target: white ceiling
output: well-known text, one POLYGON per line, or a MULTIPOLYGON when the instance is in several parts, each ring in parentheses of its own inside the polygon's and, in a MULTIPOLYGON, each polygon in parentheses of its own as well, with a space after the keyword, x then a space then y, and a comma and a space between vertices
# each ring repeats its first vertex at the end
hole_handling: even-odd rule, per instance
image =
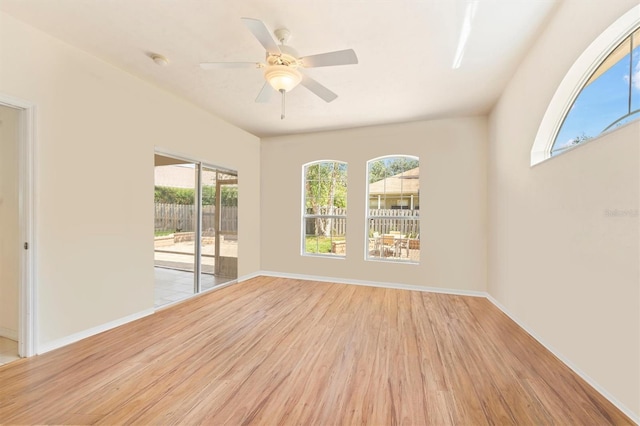
POLYGON ((460 68, 452 68, 469 0, 251 0, 235 1, 211 0, 0 0, 0 9, 13 16, 184 98, 260 137, 442 117, 486 113, 494 104, 531 42, 559 0, 476 0, 476 9, 460 68), (240 17, 260 18, 270 30, 286 26, 292 34, 289 44, 297 49, 301 56, 351 48, 357 53, 360 64, 310 69, 306 73, 339 95, 335 101, 326 103, 301 86, 287 94, 287 117, 280 121, 280 97, 275 95, 268 104, 255 104, 254 100, 263 84, 262 70, 238 69, 202 70, 198 63, 209 61, 264 61, 264 49, 242 23, 240 17), (157 66, 149 57, 152 52, 165 55, 171 63, 165 67, 157 66))

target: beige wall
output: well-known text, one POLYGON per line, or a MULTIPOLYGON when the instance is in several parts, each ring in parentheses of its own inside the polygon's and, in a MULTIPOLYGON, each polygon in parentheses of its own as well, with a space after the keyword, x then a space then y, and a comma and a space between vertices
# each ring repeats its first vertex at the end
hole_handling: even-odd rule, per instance
POLYGON ((528 166, 530 151, 545 110, 558 85, 574 61, 595 38, 618 17, 637 4, 637 0, 594 1, 568 0, 562 4, 519 68, 490 117, 489 170, 489 259, 488 290, 508 311, 539 338, 637 416, 640 412, 640 366, 639 217, 639 165, 640 123, 636 122, 532 168, 528 166), (615 216, 612 211, 626 211, 626 216, 615 216))
POLYGON ((0 336, 16 338, 18 333, 19 252, 20 248, 19 238, 18 193, 18 129, 19 111, 0 105, 0 245, 0 336))
POLYGON ((486 118, 463 118, 373 127, 264 139, 262 146, 262 268, 269 271, 388 283, 394 283, 462 290, 482 291, 486 290, 486 118), (364 248, 366 196, 366 162, 372 158, 394 154, 418 155, 420 161, 421 261, 419 265, 395 264, 384 262, 364 261, 364 248), (346 259, 301 256, 301 181, 303 164, 324 159, 340 160, 348 163, 348 251, 346 259))
POLYGON ((640 350, 638 217, 608 217, 606 211, 638 209, 638 122, 534 168, 529 167, 529 154, 538 126, 553 92, 576 57, 611 22, 637 0, 591 1, 567 0, 528 54, 489 119, 471 118, 440 120, 266 139, 262 143, 256 138, 163 91, 0 13, 0 92, 37 104, 37 168, 36 220, 39 344, 45 344, 153 308, 153 147, 238 170, 240 186, 240 276, 260 270, 452 289, 490 292, 516 318, 635 413, 640 413, 638 387, 640 350), (419 156, 421 163, 421 262, 419 266, 364 261, 366 160, 393 153, 419 156), (321 158, 349 162, 349 252, 345 260, 300 256, 301 165, 321 158))
POLYGON ((37 104, 36 168, 37 172, 36 216, 37 284, 39 342, 41 347, 67 337, 153 308, 153 210, 154 146, 238 171, 240 185, 239 250, 239 275, 250 274, 260 269, 259 239, 260 229, 259 205, 260 149, 258 138, 236 128, 178 98, 89 55, 0 13, 0 92, 37 104))

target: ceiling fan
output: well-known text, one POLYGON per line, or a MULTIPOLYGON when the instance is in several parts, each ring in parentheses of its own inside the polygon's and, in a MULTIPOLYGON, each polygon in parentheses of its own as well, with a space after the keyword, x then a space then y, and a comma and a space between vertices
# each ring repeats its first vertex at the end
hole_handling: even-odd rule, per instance
POLYGON ((330 102, 337 98, 336 94, 303 72, 302 68, 307 68, 353 64, 357 64, 358 60, 354 50, 350 49, 330 52, 303 57, 299 57, 297 51, 286 44, 290 37, 290 32, 285 28, 275 30, 274 34, 280 43, 278 45, 263 22, 257 19, 249 18, 241 18, 244 24, 266 50, 266 56, 265 63, 259 62, 206 62, 199 64, 204 70, 231 68, 255 68, 264 69, 264 77, 266 81, 255 100, 260 103, 268 102, 274 90, 282 94, 282 108, 281 119, 284 119, 285 94, 300 84, 325 101, 330 102))

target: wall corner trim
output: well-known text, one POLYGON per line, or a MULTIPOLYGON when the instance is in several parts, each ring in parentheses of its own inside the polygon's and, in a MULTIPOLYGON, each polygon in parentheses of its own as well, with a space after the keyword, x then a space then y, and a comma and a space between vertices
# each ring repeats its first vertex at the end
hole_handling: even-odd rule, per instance
POLYGON ((633 412, 618 400, 609 392, 590 377, 574 365, 569 359, 565 357, 558 351, 548 344, 516 317, 511 314, 501 303, 489 294, 486 295, 487 299, 492 303, 520 327, 530 335, 569 368, 584 380, 598 392, 608 400, 633 421, 637 424, 640 424, 640 415, 633 412))
POLYGON ((117 327, 144 317, 154 313, 154 309, 148 309, 143 311, 129 315, 89 329, 52 341, 40 344, 38 347, 38 355, 54 350, 100 333, 117 327))

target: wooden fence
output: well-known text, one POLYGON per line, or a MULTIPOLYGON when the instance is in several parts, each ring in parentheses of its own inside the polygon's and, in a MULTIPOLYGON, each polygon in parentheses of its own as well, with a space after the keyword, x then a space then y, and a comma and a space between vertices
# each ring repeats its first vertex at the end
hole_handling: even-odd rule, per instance
MULTIPOLYGON (((306 235, 320 235, 323 228, 329 225, 332 230, 331 235, 346 235, 346 218, 305 218, 305 229, 306 235)), ((331 214, 334 216, 346 216, 347 210, 343 208, 334 208, 332 213, 328 207, 320 207, 318 213, 314 213, 311 208, 307 209, 307 214, 315 214, 326 215, 331 214)))
MULTIPOLYGON (((414 237, 420 233, 419 226, 419 210, 382 209, 369 209, 369 233, 386 234, 396 230, 402 234, 414 237)), ((195 232, 195 205, 166 204, 155 203, 155 231, 195 232)), ((221 207, 221 230, 226 233, 237 233, 237 224, 238 206, 221 207)), ((203 232, 215 231, 215 205, 203 206, 203 232)), ((346 234, 346 218, 332 218, 330 225, 334 236, 346 234)), ((318 235, 320 224, 316 221, 328 219, 306 218, 306 235, 318 235)), ((346 215, 346 209, 335 208, 332 215, 346 215)), ((329 208, 322 208, 318 214, 328 214, 329 208)), ((327 225, 326 221, 323 225, 327 225)))
MULTIPOLYGON (((194 232, 195 228, 196 220, 195 216, 196 212, 195 205, 166 204, 160 203, 155 203, 155 231, 162 231, 185 232, 194 232)), ((227 233, 237 233, 237 224, 238 206, 221 207, 221 231, 227 233)), ((215 206, 211 205, 205 205, 202 210, 203 215, 202 222, 203 232, 215 230, 215 206)))
POLYGON ((399 232, 403 235, 414 237, 420 233, 419 210, 397 209, 369 209, 369 229, 370 233, 378 232, 380 234, 387 234, 393 231, 399 232))
MULTIPOLYGON (((387 234, 393 231, 397 231, 404 235, 415 237, 420 233, 419 226, 419 210, 381 209, 369 209, 369 231, 371 235, 375 232, 382 234, 387 234)), ((327 223, 321 224, 317 221, 328 220, 319 218, 307 218, 305 221, 305 230, 307 235, 319 235, 321 226, 327 223)), ((346 235, 346 218, 332 218, 330 223, 333 236, 346 235)), ((346 209, 335 208, 332 215, 342 215, 346 216, 346 209)), ((328 214, 329 208, 321 208, 319 214, 328 214)), ((313 214, 309 208, 308 214, 313 214)))

